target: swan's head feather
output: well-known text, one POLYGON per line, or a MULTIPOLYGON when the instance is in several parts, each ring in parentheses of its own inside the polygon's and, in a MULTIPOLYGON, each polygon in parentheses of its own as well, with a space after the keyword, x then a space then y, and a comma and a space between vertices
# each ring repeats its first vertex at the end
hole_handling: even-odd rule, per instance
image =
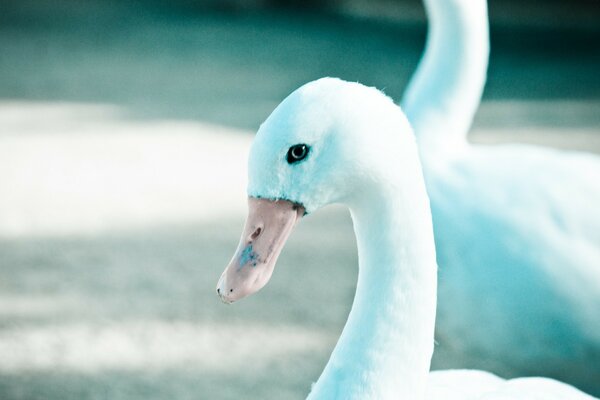
POLYGON ((333 78, 324 78, 309 83, 296 90, 281 103, 261 126, 253 143, 249 159, 249 196, 270 199, 283 199, 302 204, 309 213, 330 203, 345 202, 363 190, 368 190, 371 184, 385 180, 390 173, 397 173, 403 158, 414 158, 416 154, 413 136, 409 125, 399 107, 379 90, 361 85, 333 78), (304 143, 309 149, 308 155, 301 161, 289 164, 286 156, 291 146, 304 143))
POLYGON ((305 212, 311 212, 332 203, 344 203, 350 207, 359 206, 373 207, 373 201, 389 192, 396 196, 417 186, 423 186, 420 177, 420 166, 414 138, 409 125, 400 108, 381 92, 373 88, 336 79, 325 78, 307 84, 295 91, 282 102, 261 126, 251 148, 249 163, 249 212, 238 249, 219 280, 216 291, 224 302, 231 303, 258 291, 267 283, 272 274, 278 257, 293 227, 305 212))

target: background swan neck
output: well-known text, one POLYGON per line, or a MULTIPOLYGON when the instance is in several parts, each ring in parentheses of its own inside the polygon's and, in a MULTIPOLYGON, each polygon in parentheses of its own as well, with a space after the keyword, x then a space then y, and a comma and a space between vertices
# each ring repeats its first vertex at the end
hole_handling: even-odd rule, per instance
POLYGON ((422 152, 441 147, 446 149, 451 146, 464 144, 475 113, 480 102, 486 78, 489 54, 489 34, 487 4, 485 0, 426 0, 425 4, 429 22, 427 39, 424 55, 404 95, 402 106, 415 132, 422 152))
POLYGON ((407 188, 403 193, 400 189, 369 194, 350 208, 357 238, 359 257, 359 274, 355 298, 347 323, 326 367, 308 399, 405 399, 418 400, 423 397, 432 354, 436 300, 436 265, 429 205, 422 178, 420 175, 415 187, 407 188))

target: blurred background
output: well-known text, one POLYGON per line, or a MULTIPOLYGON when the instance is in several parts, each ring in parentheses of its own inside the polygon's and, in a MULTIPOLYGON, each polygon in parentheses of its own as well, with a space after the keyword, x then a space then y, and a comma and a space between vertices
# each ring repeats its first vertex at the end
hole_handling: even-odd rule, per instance
MULTIPOLYGON (((221 304, 214 292, 216 282, 236 247, 245 214, 246 155, 255 130, 281 100, 301 84, 326 75, 377 86, 398 101, 423 49, 427 22, 419 0, 333 0, 329 1, 235 0, 114 1, 108 0, 5 0, 0 3, 0 399, 231 399, 235 398, 302 399, 318 377, 341 330, 352 301, 357 270, 355 244, 348 212, 335 208, 316 213, 302 222, 284 250, 271 283, 259 294, 231 307, 221 304)), ((596 0, 490 0, 492 50, 488 82, 470 139, 478 143, 524 142, 600 154, 600 3, 596 0)), ((476 357, 445 351, 441 340, 432 366, 487 368, 505 377, 522 374, 508 364, 489 365, 476 357)), ((583 388, 600 396, 600 381, 583 388)))

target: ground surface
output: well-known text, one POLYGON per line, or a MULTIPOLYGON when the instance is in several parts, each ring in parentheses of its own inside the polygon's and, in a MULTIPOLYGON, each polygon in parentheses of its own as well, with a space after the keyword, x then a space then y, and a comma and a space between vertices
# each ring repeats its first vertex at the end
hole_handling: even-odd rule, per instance
MULTIPOLYGON (((236 246, 243 220, 246 153, 254 130, 282 98, 301 83, 329 74, 379 87, 398 100, 421 52, 424 28, 418 21, 386 22, 278 11, 267 13, 148 8, 141 9, 91 2, 76 8, 22 2, 20 6, 4 4, 0 24, 0 399, 165 399, 302 398, 323 367, 349 310, 356 277, 356 253, 348 213, 338 209, 320 211, 302 223, 286 248, 271 283, 260 294, 229 308, 221 304, 214 293, 215 283, 236 246)), ((486 143, 520 141, 600 153, 600 50, 600 32, 585 28, 518 25, 494 28, 490 80, 471 140, 486 143)), ((447 365, 449 360, 434 359, 434 365, 447 365)))

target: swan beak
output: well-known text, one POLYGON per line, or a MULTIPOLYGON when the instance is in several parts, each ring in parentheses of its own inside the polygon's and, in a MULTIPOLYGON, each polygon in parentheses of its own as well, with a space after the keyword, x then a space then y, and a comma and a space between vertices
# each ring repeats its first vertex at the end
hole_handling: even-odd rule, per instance
POLYGON ((254 293, 261 289, 270 279, 278 257, 288 237, 296 224, 305 213, 305 208, 288 200, 268 200, 248 197, 248 215, 238 247, 232 259, 221 276, 217 285, 217 292, 223 302, 231 303, 254 293))

